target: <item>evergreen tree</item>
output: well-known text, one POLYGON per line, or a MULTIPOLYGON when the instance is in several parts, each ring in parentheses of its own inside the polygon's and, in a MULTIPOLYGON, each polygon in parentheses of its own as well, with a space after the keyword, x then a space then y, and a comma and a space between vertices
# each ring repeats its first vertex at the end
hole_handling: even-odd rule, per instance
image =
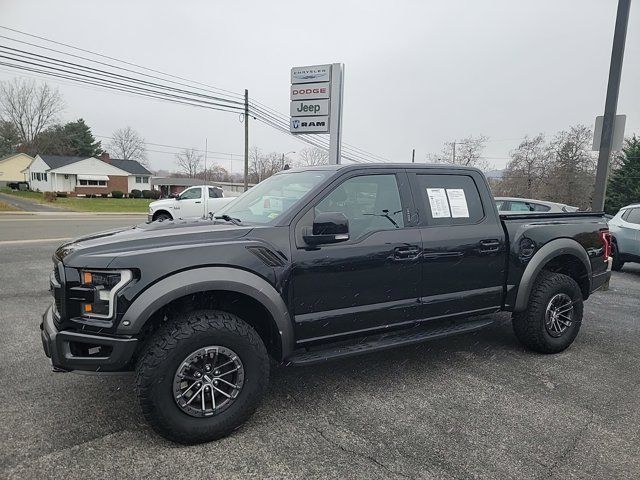
POLYGON ((97 156, 102 153, 101 142, 94 139, 89 126, 81 119, 75 122, 70 122, 64 125, 55 125, 50 127, 39 134, 31 144, 27 146, 26 150, 32 155, 39 154, 62 155, 85 157, 97 156))
POLYGON ((75 122, 70 122, 64 125, 63 129, 63 133, 66 138, 71 151, 72 151, 71 155, 86 157, 97 156, 102 153, 101 142, 95 140, 90 128, 81 117, 75 122))
POLYGON ((16 152, 19 144, 19 135, 17 129, 9 122, 0 120, 0 159, 5 157, 16 152))
POLYGON ((620 165, 617 169, 613 171, 608 184, 605 206, 605 211, 610 214, 614 214, 622 207, 634 203, 640 202, 640 138, 634 134, 632 137, 625 140, 625 144, 617 159, 620 165))

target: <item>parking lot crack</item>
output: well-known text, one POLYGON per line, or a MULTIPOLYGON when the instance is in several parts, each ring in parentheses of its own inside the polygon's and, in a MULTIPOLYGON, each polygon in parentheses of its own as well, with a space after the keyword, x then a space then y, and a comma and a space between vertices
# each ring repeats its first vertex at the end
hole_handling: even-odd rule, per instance
POLYGON ((414 478, 399 471, 392 469, 374 457, 358 451, 347 448, 327 435, 322 429, 313 426, 314 430, 329 444, 338 448, 345 453, 356 456, 374 464, 385 471, 389 474, 405 478, 414 478))
POLYGON ((571 439, 569 443, 559 456, 548 469, 546 477, 551 478, 554 476, 556 468, 560 465, 575 452, 581 439, 584 435, 595 422, 596 413, 592 413, 590 418, 575 434, 571 439))

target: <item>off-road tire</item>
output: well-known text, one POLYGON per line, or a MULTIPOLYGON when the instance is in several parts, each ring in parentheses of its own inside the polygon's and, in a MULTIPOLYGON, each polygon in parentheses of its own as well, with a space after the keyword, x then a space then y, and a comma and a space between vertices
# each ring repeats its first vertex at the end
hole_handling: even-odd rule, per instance
POLYGON ((620 253, 618 249, 617 243, 614 240, 612 243, 612 255, 613 259, 612 264, 612 270, 615 271, 620 271, 623 267, 625 262, 621 259, 621 257, 620 253))
POLYGON ((236 315, 216 310, 201 310, 185 313, 179 318, 174 318, 152 337, 139 359, 136 370, 136 387, 143 416, 155 431, 169 440, 184 444, 196 444, 215 440, 228 435, 242 425, 253 413, 259 405, 268 384, 270 361, 264 344, 255 330, 236 315), (180 409, 174 400, 172 388, 174 377, 181 362, 194 351, 210 345, 222 346, 233 350, 241 360, 244 368, 244 383, 240 392, 230 407, 215 416, 197 418, 189 415, 180 409))
POLYGON ((521 343, 529 349, 541 353, 558 353, 569 347, 575 339, 580 329, 583 313, 583 300, 580 288, 574 279, 564 274, 542 271, 538 277, 531 292, 526 311, 514 313, 512 317, 513 328, 516 336, 521 343), (547 306, 553 297, 560 293, 566 293, 574 303, 574 321, 560 337, 554 337, 549 334, 545 325, 545 314, 547 306))

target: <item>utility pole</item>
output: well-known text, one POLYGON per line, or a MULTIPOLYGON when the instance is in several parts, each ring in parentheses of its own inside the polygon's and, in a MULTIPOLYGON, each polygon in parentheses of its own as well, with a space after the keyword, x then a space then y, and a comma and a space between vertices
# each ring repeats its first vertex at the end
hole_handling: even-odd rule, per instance
POLYGON ((416 148, 412 149, 412 163, 415 163, 415 149, 416 148))
POLYGON ((207 183, 207 176, 208 178, 207 169, 207 156, 208 144, 208 140, 209 139, 205 138, 205 145, 204 164, 204 176, 205 186, 207 183))
POLYGON ((630 0, 619 0, 618 4, 611 58, 604 113, 595 184, 595 189, 592 204, 592 211, 602 211, 604 206, 611 149, 618 98, 624 52, 630 5, 630 0))
POLYGON ((456 141, 452 142, 452 163, 455 164, 456 156, 456 141))
POLYGON ((249 159, 249 112, 248 91, 249 90, 245 89, 244 121, 245 123, 244 127, 245 133, 244 160, 244 191, 248 191, 248 181, 249 159))

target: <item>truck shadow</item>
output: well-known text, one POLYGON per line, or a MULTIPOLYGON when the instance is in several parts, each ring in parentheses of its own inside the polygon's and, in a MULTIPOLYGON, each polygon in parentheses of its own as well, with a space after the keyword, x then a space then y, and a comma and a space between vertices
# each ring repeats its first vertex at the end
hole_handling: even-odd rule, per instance
MULTIPOLYGON (((276 366, 272 368, 270 386, 262 407, 251 423, 261 416, 272 417, 281 416, 283 409, 300 410, 306 411, 322 399, 330 402, 329 392, 340 392, 344 396, 355 395, 381 388, 390 389, 399 384, 409 384, 419 377, 421 384, 437 388, 444 369, 461 369, 473 362, 500 362, 505 357, 524 356, 528 355, 515 339, 507 315, 496 315, 496 323, 480 331, 428 342, 409 347, 397 348, 307 367, 294 367, 276 366)), ((74 427, 60 429, 56 434, 58 447, 75 445, 123 430, 147 431, 146 437, 151 443, 167 446, 173 445, 154 434, 144 421, 137 402, 134 376, 92 377, 68 374, 65 382, 87 401, 81 402, 73 401, 74 427)))

